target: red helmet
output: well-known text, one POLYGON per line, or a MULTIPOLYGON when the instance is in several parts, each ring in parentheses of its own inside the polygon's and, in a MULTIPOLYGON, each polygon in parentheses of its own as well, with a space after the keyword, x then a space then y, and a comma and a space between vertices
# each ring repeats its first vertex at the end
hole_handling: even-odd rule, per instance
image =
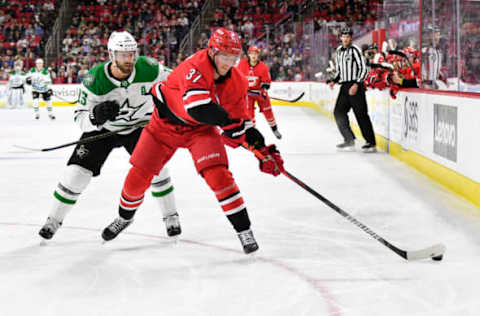
POLYGON ((235 55, 240 55, 242 49, 241 44, 240 38, 235 32, 228 30, 224 28, 217 28, 212 34, 209 40, 208 47, 214 49, 215 53, 220 52, 224 52, 228 54, 235 55))
POLYGON ((249 47, 248 52, 249 53, 254 52, 258 54, 260 53, 260 49, 257 46, 253 45, 249 47))

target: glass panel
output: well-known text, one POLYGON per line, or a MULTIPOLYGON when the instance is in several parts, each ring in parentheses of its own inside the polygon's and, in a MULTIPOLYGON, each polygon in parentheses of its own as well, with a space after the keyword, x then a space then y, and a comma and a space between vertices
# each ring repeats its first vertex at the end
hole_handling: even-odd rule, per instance
POLYGON ((460 74, 459 91, 480 92, 480 1, 472 1, 460 0, 460 21, 459 26, 461 35, 459 40, 461 49, 460 54, 461 57, 459 61, 460 67, 460 74))
POLYGON ((456 0, 424 0, 422 3, 422 21, 421 44, 422 48, 421 61, 421 70, 423 83, 425 88, 447 90, 457 90, 458 75, 457 44, 457 39, 456 0))

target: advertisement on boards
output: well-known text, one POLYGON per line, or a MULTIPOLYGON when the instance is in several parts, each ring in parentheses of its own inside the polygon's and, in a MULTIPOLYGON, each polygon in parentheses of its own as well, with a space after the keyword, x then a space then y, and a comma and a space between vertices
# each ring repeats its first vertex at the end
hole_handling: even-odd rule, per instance
POLYGON ((434 103, 434 124, 433 149, 434 153, 453 162, 457 162, 458 142, 458 124, 457 107, 446 105, 438 104, 434 103))

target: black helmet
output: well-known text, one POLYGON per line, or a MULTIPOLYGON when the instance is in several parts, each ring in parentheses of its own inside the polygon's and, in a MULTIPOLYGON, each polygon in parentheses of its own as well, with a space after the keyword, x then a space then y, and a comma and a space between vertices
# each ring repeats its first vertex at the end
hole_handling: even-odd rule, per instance
POLYGON ((368 47, 368 50, 373 50, 374 49, 378 50, 378 47, 376 43, 372 43, 374 44, 370 44, 368 47))
POLYGON ((342 35, 346 34, 352 36, 353 34, 353 30, 348 26, 344 26, 341 30, 341 35, 342 35))

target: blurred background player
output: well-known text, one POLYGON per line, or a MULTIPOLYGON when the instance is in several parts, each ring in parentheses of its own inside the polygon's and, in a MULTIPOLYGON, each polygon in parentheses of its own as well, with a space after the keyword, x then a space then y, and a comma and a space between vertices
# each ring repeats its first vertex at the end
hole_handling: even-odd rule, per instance
POLYGON ((255 125, 255 102, 259 105, 260 111, 265 117, 275 136, 280 140, 282 136, 278 130, 277 124, 273 113, 269 96, 267 90, 270 88, 271 80, 268 67, 263 62, 259 60, 260 49, 256 46, 249 46, 247 58, 241 60, 237 67, 247 78, 249 87, 248 89, 247 104, 247 108, 253 122, 255 125))
MULTIPOLYGON (((152 58, 137 55, 137 44, 133 36, 126 32, 113 32, 108 41, 108 49, 110 60, 92 68, 82 83, 77 108, 75 112, 75 121, 80 127, 83 132, 81 139, 132 126, 132 128, 112 136, 100 140, 77 145, 67 163, 67 167, 54 192, 54 202, 46 222, 39 233, 44 239, 51 239, 61 225, 66 215, 72 208, 92 178, 98 176, 105 161, 112 150, 118 147, 124 147, 128 153, 132 153, 143 129, 136 124, 149 121, 153 110, 153 102, 149 92, 154 82, 166 79, 171 70, 165 68, 152 58)), ((157 200, 162 211, 168 235, 173 236, 181 234, 181 230, 173 192, 173 188, 167 168, 163 168, 159 175, 152 178, 151 185, 152 196, 157 200)))
POLYGON ((8 106, 11 108, 20 108, 24 106, 24 100, 23 96, 25 91, 24 85, 26 77, 24 72, 22 70, 23 63, 20 59, 14 62, 14 69, 12 73, 10 73, 7 85, 7 92, 8 106))
POLYGON ((232 174, 228 168, 228 160, 224 141, 233 147, 237 147, 245 142, 259 150, 266 158, 260 161, 261 171, 275 175, 280 174, 283 169, 283 160, 274 145, 266 146, 262 134, 252 125, 246 106, 248 83, 244 75, 234 66, 238 60, 242 48, 239 36, 235 32, 219 27, 212 34, 209 40, 207 49, 202 49, 188 58, 175 68, 165 83, 155 84, 151 90, 156 107, 151 120, 144 130, 130 160, 132 166, 125 180, 120 199, 119 216, 102 232, 102 238, 107 241, 116 238, 118 234, 132 223, 137 209, 141 204, 146 190, 154 174, 161 170, 178 148, 188 148, 197 170, 215 194, 224 213, 237 233, 245 254, 258 250, 258 245, 250 228, 251 223, 241 194, 232 174), (219 125, 223 131, 223 137, 219 132, 219 125))
POLYGON ((31 68, 26 77, 26 83, 32 86, 32 92, 33 106, 35 114, 35 119, 40 119, 39 104, 39 98, 41 94, 43 100, 46 102, 46 106, 48 113, 49 118, 54 121, 55 117, 52 111, 52 105, 51 96, 53 95, 53 91, 51 87, 52 82, 50 74, 44 67, 44 63, 43 59, 39 58, 35 61, 35 67, 31 68))

